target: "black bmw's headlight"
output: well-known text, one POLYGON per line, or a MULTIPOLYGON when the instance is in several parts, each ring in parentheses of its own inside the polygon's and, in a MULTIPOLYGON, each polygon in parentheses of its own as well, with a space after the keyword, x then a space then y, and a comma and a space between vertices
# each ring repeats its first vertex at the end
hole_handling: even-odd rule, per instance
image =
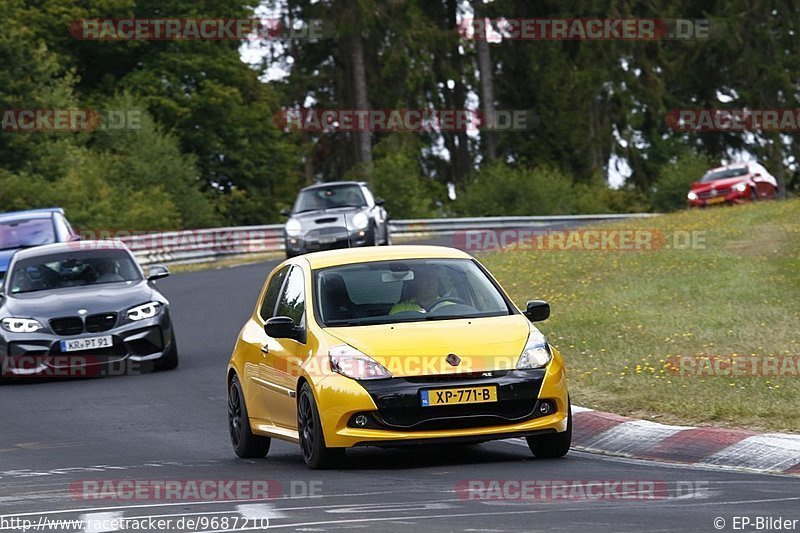
POLYGON ((44 327, 40 322, 34 319, 10 317, 9 318, 5 318, 1 321, 3 329, 15 333, 32 333, 43 329, 44 327))
POLYGON ((138 321, 155 317, 160 313, 164 306, 161 302, 152 301, 145 304, 139 305, 128 310, 126 314, 127 319, 133 321, 138 321))

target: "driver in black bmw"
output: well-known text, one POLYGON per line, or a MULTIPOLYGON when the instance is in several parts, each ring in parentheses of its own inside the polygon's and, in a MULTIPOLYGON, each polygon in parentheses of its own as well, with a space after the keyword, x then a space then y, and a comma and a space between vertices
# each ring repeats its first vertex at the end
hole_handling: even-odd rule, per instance
POLYGON ((18 251, 14 255, 0 290, 0 360, 3 364, 0 379, 29 376, 64 377, 105 374, 112 368, 126 373, 139 368, 173 369, 178 366, 178 354, 166 298, 154 287, 154 280, 170 274, 165 266, 153 265, 146 278, 125 244, 117 241, 81 241, 48 245, 18 251))

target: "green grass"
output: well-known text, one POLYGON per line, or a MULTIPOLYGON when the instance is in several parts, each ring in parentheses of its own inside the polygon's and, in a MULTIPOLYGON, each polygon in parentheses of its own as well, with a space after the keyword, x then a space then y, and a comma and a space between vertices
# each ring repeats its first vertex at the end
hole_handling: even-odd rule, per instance
POLYGON ((678 213, 650 219, 625 222, 601 227, 657 230, 668 236, 674 231, 704 231, 705 246, 688 250, 665 249, 642 251, 508 251, 482 254, 480 258, 519 305, 534 297, 549 300, 553 316, 539 327, 566 358, 573 402, 579 405, 666 422, 800 432, 800 376, 720 377, 681 376, 670 370, 668 358, 676 356, 800 356, 800 199, 678 213))

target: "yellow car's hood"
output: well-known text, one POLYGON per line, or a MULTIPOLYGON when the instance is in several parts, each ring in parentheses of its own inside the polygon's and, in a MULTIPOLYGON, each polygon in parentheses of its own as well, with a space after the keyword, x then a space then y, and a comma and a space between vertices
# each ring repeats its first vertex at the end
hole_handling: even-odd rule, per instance
POLYGON ((497 317, 413 322, 364 326, 334 327, 324 330, 329 334, 369 356, 381 364, 396 377, 490 371, 514 368, 527 340, 531 327, 529 321, 521 314, 497 317), (461 362, 455 366, 445 360, 449 354, 456 354, 461 362))

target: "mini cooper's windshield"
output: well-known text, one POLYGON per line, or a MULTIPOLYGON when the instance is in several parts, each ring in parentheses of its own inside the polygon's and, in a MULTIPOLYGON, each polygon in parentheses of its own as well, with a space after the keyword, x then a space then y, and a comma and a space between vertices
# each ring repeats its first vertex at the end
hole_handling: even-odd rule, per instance
POLYGON ((323 326, 354 326, 416 321, 483 317, 513 314, 505 298, 483 270, 474 261, 467 259, 421 259, 414 260, 382 261, 332 267, 314 271, 314 281, 318 316, 323 326))
POLYGON ((296 201, 293 212, 297 213, 346 207, 362 207, 366 205, 364 197, 359 186, 355 185, 339 185, 325 188, 319 187, 305 190, 300 192, 296 201))
POLYGON ((20 260, 15 265, 8 281, 9 292, 13 294, 78 286, 103 284, 107 283, 140 281, 142 277, 134 261, 128 253, 120 250, 105 250, 101 251, 59 253, 20 260))

